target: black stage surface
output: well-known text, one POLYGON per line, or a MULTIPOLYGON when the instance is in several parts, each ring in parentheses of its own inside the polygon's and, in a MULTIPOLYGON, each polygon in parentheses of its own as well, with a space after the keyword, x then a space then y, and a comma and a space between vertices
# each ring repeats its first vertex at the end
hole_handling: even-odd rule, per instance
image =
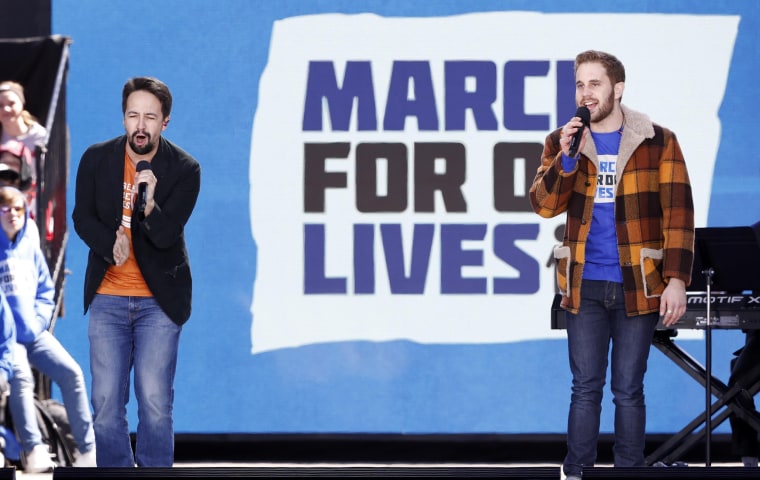
MULTIPOLYGON (((336 478, 419 478, 426 477, 465 478, 504 478, 530 480, 547 479, 560 479, 559 467, 464 466, 291 466, 267 467, 225 467, 179 468, 111 469, 99 468, 95 469, 59 468, 53 474, 53 479, 120 478, 299 478, 321 477, 336 478)), ((760 470, 737 467, 674 467, 610 468, 598 467, 584 471, 584 479, 664 479, 669 478, 690 479, 758 478, 760 470)))
MULTIPOLYGON (((561 479, 559 466, 565 451, 564 434, 518 435, 479 434, 475 435, 330 434, 238 434, 200 435, 178 434, 176 442, 176 467, 169 469, 93 469, 57 468, 51 479, 122 478, 295 478, 321 477, 340 478, 416 478, 431 477, 462 478, 561 479)), ((611 468, 612 435, 601 435, 598 466, 585 471, 584 479, 693 479, 760 478, 760 469, 746 469, 738 466, 738 459, 731 458, 728 435, 712 435, 712 466, 706 468, 704 443, 699 443, 681 459, 682 465, 660 466, 627 469, 611 468)), ((647 436, 647 453, 656 449, 671 436, 665 434, 647 436)))
MULTIPOLYGON (((317 463, 323 462, 340 463, 418 463, 513 464, 560 463, 565 454, 565 434, 326 434, 176 434, 175 458, 178 463, 199 462, 268 462, 317 463)), ((730 454, 730 434, 712 434, 711 439, 711 462, 716 463, 727 463, 740 461, 730 454)), ((599 443, 598 464, 612 464, 612 434, 601 434, 599 443)), ((675 459, 689 463, 705 463, 705 445, 701 440, 681 458, 675 459)), ((672 434, 649 434, 644 454, 649 454, 670 438, 672 434)))
MULTIPOLYGON (((532 480, 561 478, 560 464, 565 452, 564 434, 540 435, 487 435, 315 434, 196 435, 178 434, 176 442, 176 463, 174 468, 115 469, 111 468, 87 469, 60 467, 51 474, 29 475, 29 480, 108 478, 172 478, 176 479, 271 478, 427 478, 432 477, 455 478, 503 478, 532 480)), ((744 469, 730 454, 730 437, 726 434, 712 435, 712 464, 705 467, 705 444, 699 443, 676 464, 630 468, 611 468, 612 435, 601 435, 598 466, 584 471, 584 479, 701 479, 760 478, 760 469, 744 469)), ((648 435, 646 454, 656 449, 672 435, 648 435)), ((0 479, 26 478, 24 473, 7 471, 0 471, 0 479)))

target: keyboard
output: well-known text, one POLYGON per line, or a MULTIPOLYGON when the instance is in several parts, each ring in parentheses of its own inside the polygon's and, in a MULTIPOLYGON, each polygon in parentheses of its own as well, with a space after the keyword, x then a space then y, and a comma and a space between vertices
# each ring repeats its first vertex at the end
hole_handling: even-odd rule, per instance
MULTIPOLYGON (((711 292, 710 313, 710 327, 724 329, 760 329, 760 294, 750 293, 741 293, 711 292)), ((677 323, 669 327, 662 326, 661 319, 656 329, 703 329, 707 327, 707 292, 687 292, 687 308, 686 312, 677 323)), ((551 329, 566 329, 565 311, 560 307, 561 295, 556 294, 552 305, 551 329)))
MULTIPOLYGON (((760 294, 752 294, 742 293, 734 294, 722 292, 711 293, 710 312, 710 328, 735 329, 760 329, 760 294)), ((687 292, 687 311, 676 324, 667 328, 674 329, 704 329, 707 325, 707 292, 687 292)), ((660 322, 657 328, 665 328, 660 322)))

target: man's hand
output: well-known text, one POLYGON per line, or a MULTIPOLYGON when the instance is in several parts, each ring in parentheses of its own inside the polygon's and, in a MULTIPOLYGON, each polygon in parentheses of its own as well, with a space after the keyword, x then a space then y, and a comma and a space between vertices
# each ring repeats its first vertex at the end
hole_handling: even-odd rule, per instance
POLYGON ((154 195, 157 182, 155 175, 151 169, 148 169, 137 172, 136 173, 134 186, 144 182, 146 185, 146 206, 143 214, 147 217, 155 206, 154 195))
POLYGON ((569 157, 570 155, 570 145, 572 141, 572 138, 579 129, 583 129, 581 140, 578 146, 577 152, 580 152, 585 144, 590 130, 586 128, 581 118, 576 116, 571 119, 561 130, 559 143, 563 153, 569 157))
POLYGON ((117 230, 116 239, 113 248, 113 256, 116 267, 124 264, 129 257, 130 247, 129 239, 123 226, 120 226, 118 232, 117 230))
POLYGON ((686 297, 685 284, 681 279, 671 278, 661 297, 660 304, 660 316, 663 317, 663 324, 668 327, 676 323, 684 314, 686 310, 686 297))

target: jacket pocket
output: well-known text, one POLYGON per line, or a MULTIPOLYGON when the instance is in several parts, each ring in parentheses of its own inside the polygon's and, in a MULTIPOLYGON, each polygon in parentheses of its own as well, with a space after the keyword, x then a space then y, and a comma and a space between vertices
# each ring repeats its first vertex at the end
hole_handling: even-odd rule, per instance
POLYGON ((653 298, 661 296, 665 288, 665 285, 662 274, 662 269, 663 249, 658 250, 646 248, 642 248, 640 254, 640 264, 642 280, 645 298, 653 298))
POLYGON ((183 260, 178 264, 163 273, 166 275, 176 279, 179 273, 185 270, 189 270, 189 264, 187 260, 183 260))
POLYGON ((556 260, 556 274, 557 286, 560 293, 566 296, 570 297, 570 276, 571 254, 570 246, 559 245, 554 248, 554 257, 556 260))

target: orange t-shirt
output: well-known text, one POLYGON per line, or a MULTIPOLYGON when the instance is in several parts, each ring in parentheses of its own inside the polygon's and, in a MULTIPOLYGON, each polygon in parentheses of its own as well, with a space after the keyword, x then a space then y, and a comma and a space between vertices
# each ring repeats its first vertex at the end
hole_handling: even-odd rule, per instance
POLYGON ((129 257, 123 265, 119 266, 111 265, 108 269, 97 293, 110 295, 144 297, 149 297, 153 296, 144 279, 135 258, 132 246, 131 221, 136 189, 132 182, 134 181, 136 170, 125 150, 123 178, 123 193, 122 198, 123 202, 122 219, 121 224, 124 228, 130 242, 130 250, 129 257))

